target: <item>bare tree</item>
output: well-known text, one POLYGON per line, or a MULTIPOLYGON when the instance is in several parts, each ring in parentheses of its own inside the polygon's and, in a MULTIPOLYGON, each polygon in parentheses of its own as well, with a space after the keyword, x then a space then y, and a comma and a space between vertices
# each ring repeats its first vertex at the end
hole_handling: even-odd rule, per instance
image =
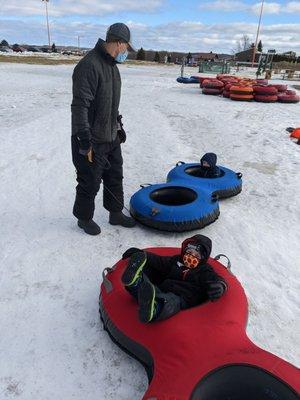
POLYGON ((234 52, 232 53, 238 53, 247 50, 251 48, 251 44, 250 39, 248 35, 244 34, 241 39, 237 40, 236 43, 235 47, 232 51, 234 52))
POLYGON ((241 40, 241 45, 243 50, 247 50, 251 48, 251 46, 250 39, 248 35, 244 34, 241 40))

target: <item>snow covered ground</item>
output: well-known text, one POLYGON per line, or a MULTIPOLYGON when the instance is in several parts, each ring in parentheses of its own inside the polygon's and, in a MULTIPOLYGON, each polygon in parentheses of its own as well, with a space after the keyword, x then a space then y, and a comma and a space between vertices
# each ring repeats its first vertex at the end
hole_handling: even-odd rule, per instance
MULTIPOLYGON (((0 399, 16 398, 24 400, 97 400, 101 399, 136 400, 141 398, 147 386, 146 374, 139 364, 116 347, 103 330, 98 314, 98 295, 102 269, 115 263, 127 247, 176 246, 189 234, 172 234, 153 231, 140 227, 130 230, 109 226, 100 193, 95 218, 103 230, 99 237, 90 237, 79 231, 72 216, 75 185, 75 172, 71 162, 70 139, 71 66, 39 66, 15 64, 0 64, 0 131, 1 147, 0 170, 1 187, 0 196, 1 213, 0 230, 1 287, 0 298, 0 399)), ((244 173, 244 188, 241 194, 220 204, 221 214, 217 221, 200 232, 213 239, 213 255, 224 253, 230 257, 234 272, 243 284, 249 299, 250 314, 247 333, 255 343, 300 367, 299 232, 300 220, 299 147, 289 140, 285 127, 300 125, 300 105, 242 103, 200 94, 199 87, 177 84, 175 79, 179 74, 180 66, 135 66, 125 65, 121 67, 123 86, 121 110, 129 139, 123 147, 125 174, 126 203, 142 183, 164 182, 167 173, 178 160, 197 161, 204 152, 213 151, 218 154, 220 164, 244 173)))

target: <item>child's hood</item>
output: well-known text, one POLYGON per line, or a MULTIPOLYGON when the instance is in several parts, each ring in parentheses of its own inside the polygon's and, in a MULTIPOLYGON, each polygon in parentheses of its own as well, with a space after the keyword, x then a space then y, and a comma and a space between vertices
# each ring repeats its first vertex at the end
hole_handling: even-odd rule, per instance
POLYGON ((204 161, 205 161, 209 164, 211 168, 214 168, 216 166, 217 160, 217 155, 214 153, 207 153, 201 158, 200 162, 202 166, 204 161))
POLYGON ((201 260, 201 263, 206 263, 211 253, 212 247, 212 243, 211 239, 203 235, 197 234, 183 241, 181 248, 181 256, 182 258, 186 250, 187 245, 189 244, 200 245, 201 247, 201 251, 205 258, 201 260))

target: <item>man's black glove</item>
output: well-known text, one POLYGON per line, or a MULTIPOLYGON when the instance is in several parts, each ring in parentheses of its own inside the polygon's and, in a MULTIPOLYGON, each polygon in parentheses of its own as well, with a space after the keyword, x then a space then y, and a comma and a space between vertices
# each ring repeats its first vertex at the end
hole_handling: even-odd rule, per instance
POLYGON ((117 132, 120 140, 120 143, 125 143, 127 136, 126 138, 126 133, 123 127, 122 119, 122 115, 118 115, 117 119, 118 123, 118 128, 117 132))
POLYGON ((123 253, 122 258, 123 259, 129 258, 132 255, 137 252, 142 251, 138 248, 132 247, 128 249, 123 253))
POLYGON ((77 138, 79 142, 79 154, 86 156, 90 151, 91 149, 91 144, 90 140, 86 138, 82 139, 79 137, 77 137, 77 138))
POLYGON ((220 280, 218 281, 211 281, 207 282, 207 293, 210 300, 215 300, 221 297, 227 289, 227 286, 225 282, 220 280))

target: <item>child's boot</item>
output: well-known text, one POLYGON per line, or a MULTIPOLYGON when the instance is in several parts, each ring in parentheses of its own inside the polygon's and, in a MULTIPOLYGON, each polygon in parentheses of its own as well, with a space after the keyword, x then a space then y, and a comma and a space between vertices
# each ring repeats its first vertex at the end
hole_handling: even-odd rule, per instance
POLYGON ((143 281, 139 286, 138 293, 139 315, 140 321, 144 323, 148 323, 156 319, 159 314, 162 307, 161 303, 156 297, 156 289, 154 285, 145 277, 143 281))
POLYGON ((137 286, 141 281, 142 279, 142 272, 147 260, 147 254, 143 251, 139 251, 135 253, 129 258, 128 264, 121 278, 124 285, 127 287, 137 286))

